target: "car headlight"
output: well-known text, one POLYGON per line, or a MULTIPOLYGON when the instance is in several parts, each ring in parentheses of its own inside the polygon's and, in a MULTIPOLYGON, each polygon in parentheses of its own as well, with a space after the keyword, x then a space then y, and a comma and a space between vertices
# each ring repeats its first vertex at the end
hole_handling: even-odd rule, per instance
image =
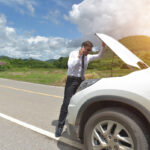
POLYGON ((78 92, 92 85, 101 79, 87 79, 89 80, 85 80, 82 82, 81 83, 77 90, 77 92, 78 92))

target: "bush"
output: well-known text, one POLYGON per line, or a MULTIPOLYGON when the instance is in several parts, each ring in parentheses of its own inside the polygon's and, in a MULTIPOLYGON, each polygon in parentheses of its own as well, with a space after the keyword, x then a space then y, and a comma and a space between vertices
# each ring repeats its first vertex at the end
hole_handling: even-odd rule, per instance
POLYGON ((10 68, 10 65, 5 62, 0 62, 0 71, 5 71, 10 68))
POLYGON ((60 57, 59 59, 54 61, 53 63, 54 67, 58 68, 67 69, 68 68, 67 63, 68 61, 68 57, 60 57))

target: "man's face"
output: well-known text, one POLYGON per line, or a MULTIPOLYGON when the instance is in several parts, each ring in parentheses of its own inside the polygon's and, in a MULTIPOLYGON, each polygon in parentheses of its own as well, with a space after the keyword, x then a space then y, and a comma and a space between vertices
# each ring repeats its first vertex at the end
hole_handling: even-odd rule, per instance
POLYGON ((84 55, 87 56, 89 52, 93 51, 92 50, 92 47, 86 46, 84 48, 84 55))

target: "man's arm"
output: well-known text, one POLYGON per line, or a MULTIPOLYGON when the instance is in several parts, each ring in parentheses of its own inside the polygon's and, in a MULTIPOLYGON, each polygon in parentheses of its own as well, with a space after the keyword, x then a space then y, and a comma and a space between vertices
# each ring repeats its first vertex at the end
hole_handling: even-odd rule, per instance
POLYGON ((88 62, 99 59, 100 58, 102 58, 106 48, 105 44, 103 42, 102 46, 102 49, 100 50, 98 54, 93 54, 95 55, 88 54, 88 56, 87 56, 88 58, 88 62))

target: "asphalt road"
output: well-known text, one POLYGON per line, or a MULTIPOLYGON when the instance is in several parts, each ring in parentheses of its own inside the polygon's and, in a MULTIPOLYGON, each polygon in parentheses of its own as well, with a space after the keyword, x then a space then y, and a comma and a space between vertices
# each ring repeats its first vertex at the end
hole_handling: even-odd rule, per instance
POLYGON ((82 145, 77 141, 72 140, 71 137, 68 136, 65 127, 62 137, 56 138, 54 135, 58 117, 64 94, 64 87, 60 87, 31 83, 5 79, 0 78, 0 150, 59 150, 74 150, 81 149, 82 145))

